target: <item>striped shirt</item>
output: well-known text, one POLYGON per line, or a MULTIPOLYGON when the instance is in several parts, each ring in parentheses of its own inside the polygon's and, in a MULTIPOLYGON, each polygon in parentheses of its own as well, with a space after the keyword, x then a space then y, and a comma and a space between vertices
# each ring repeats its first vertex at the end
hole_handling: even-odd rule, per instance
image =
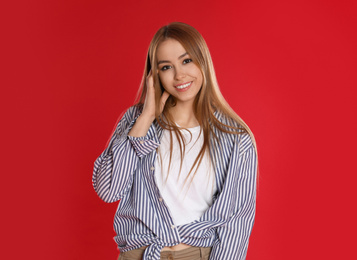
MULTIPOLYGON (((213 197, 213 204, 198 220, 184 225, 175 226, 173 219, 167 206, 162 198, 155 181, 155 162, 157 155, 156 149, 160 144, 163 130, 155 120, 150 127, 146 135, 142 137, 134 137, 127 135, 143 110, 138 106, 131 106, 119 122, 113 134, 107 147, 95 161, 92 179, 93 186, 99 197, 107 203, 111 203, 120 200, 114 219, 114 228, 117 235, 114 239, 120 251, 124 252, 146 246, 143 260, 159 260, 162 248, 166 246, 173 246, 182 243, 198 247, 212 247, 210 260, 220 260, 224 259, 241 260, 246 258, 249 239, 255 219, 257 158, 254 146, 249 135, 245 133, 238 135, 225 133, 213 128, 218 139, 213 141, 215 148, 209 150, 215 164, 215 175, 217 190, 213 197)), ((220 112, 216 111, 215 115, 218 120, 225 124, 231 124, 220 112)))

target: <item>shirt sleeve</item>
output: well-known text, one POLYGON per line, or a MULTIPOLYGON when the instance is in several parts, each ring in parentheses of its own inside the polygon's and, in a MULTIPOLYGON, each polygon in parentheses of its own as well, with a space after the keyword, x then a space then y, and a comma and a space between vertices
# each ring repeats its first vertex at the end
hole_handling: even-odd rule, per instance
POLYGON ((92 183, 95 191, 102 200, 109 203, 117 201, 123 197, 130 189, 133 181, 133 175, 138 165, 139 160, 154 150, 159 146, 159 141, 156 136, 154 128, 152 124, 147 134, 142 137, 136 137, 128 136, 128 133, 135 123, 140 114, 138 112, 136 107, 130 107, 119 122, 113 134, 107 147, 95 161, 92 179, 92 183))
POLYGON ((229 203, 229 215, 226 222, 217 228, 217 239, 214 244, 210 255, 210 260, 228 259, 241 260, 246 259, 249 239, 255 219, 256 199, 256 187, 257 165, 257 157, 255 149, 251 141, 249 147, 244 148, 244 152, 238 152, 238 149, 235 150, 230 165, 226 182, 228 181, 232 181, 229 186, 225 185, 229 190, 230 199, 226 201, 229 203), (239 155, 237 159, 236 153, 239 155))

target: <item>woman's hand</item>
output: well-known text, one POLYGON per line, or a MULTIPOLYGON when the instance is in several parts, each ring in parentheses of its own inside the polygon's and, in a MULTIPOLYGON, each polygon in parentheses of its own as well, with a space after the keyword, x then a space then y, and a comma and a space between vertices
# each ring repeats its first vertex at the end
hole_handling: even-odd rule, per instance
MULTIPOLYGON (((138 117, 134 125, 128 134, 129 135, 134 137, 138 137, 145 136, 147 132, 155 118, 155 92, 153 80, 152 71, 150 71, 146 79, 147 90, 142 114, 138 117)), ((159 114, 161 114, 168 98, 170 94, 168 92, 164 91, 160 99, 160 108, 159 114)))
MULTIPOLYGON (((149 118, 153 121, 155 118, 155 91, 152 72, 151 69, 146 79, 147 90, 143 109, 142 115, 149 118)), ((160 109, 158 114, 161 114, 165 105, 166 102, 170 94, 165 90, 162 95, 160 99, 160 109)))

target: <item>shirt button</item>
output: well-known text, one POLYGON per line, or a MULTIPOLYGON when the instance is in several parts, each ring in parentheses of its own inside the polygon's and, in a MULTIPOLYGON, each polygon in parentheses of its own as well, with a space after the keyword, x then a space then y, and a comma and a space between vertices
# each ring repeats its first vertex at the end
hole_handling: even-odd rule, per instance
POLYGON ((171 225, 171 228, 174 229, 175 229, 175 225, 171 225))
POLYGON ((160 197, 159 200, 161 203, 163 200, 163 198, 160 197))
POLYGON ((140 140, 140 144, 144 144, 144 143, 143 139, 141 142, 140 140))
POLYGON ((152 167, 150 168, 152 172, 155 168, 153 167, 152 167))

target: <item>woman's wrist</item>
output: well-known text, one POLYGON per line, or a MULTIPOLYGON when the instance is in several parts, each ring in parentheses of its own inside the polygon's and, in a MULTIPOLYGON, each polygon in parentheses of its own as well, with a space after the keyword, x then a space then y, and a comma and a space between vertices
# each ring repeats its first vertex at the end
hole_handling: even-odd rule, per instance
POLYGON ((151 124, 155 119, 155 114, 151 114, 144 112, 137 118, 145 118, 145 121, 146 119, 149 123, 150 121, 150 126, 151 124))
POLYGON ((156 117, 148 116, 145 114, 141 114, 137 119, 134 125, 128 134, 129 136, 136 137, 141 137, 146 135, 151 125, 155 118, 156 117))

